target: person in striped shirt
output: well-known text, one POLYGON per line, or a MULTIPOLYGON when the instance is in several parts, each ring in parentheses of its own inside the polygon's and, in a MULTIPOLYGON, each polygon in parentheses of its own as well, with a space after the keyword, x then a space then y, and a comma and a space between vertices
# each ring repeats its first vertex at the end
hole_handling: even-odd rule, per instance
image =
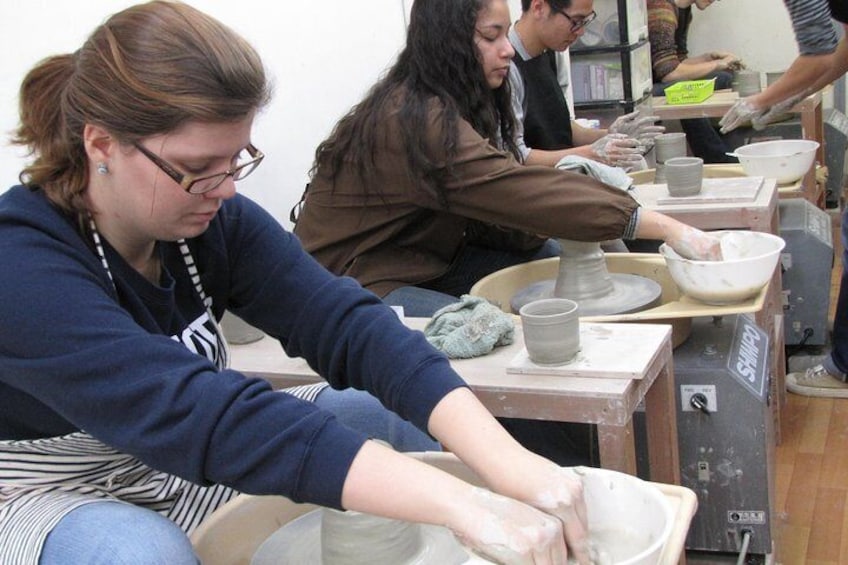
POLYGON ((720 120, 721 132, 725 133, 749 122, 757 129, 762 129, 769 123, 777 119, 804 97, 816 92, 848 72, 848 45, 845 34, 839 39, 832 20, 836 20, 844 32, 848 32, 848 3, 844 0, 783 0, 789 13, 799 51, 799 55, 786 72, 776 81, 760 93, 740 99, 720 120))
MULTIPOLYGON (((843 32, 848 32, 848 3, 844 0, 784 0, 792 21, 800 54, 780 79, 758 94, 738 100, 721 120, 722 129, 727 132, 749 121, 756 128, 763 128, 805 97, 816 92, 848 72, 848 45, 845 34, 839 40, 835 28, 841 25, 843 32)), ((833 323, 831 351, 818 363, 802 372, 794 372, 786 375, 787 390, 804 396, 848 398, 848 250, 843 250, 843 270, 833 323)), ((848 242, 848 207, 845 207, 841 220, 842 242, 848 242)))

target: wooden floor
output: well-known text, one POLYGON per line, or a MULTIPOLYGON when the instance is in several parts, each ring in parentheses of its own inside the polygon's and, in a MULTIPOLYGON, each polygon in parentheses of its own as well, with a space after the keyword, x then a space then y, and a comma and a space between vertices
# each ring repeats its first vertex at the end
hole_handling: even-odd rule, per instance
MULTIPOLYGON (((782 416, 782 440, 776 451, 776 511, 779 520, 776 526, 777 556, 780 563, 787 565, 801 564, 816 565, 848 564, 848 399, 811 398, 788 393, 782 416)), ((838 219, 834 215, 834 251, 836 257, 831 286, 831 313, 834 309, 841 275, 841 252, 838 219)))

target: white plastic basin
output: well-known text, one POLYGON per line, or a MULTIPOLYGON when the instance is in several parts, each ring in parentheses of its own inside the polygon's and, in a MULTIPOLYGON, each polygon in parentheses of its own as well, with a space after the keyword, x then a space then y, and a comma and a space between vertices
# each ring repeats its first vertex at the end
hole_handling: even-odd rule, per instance
POLYGON ((724 231, 712 233, 721 238, 724 261, 696 261, 683 258, 666 244, 660 246, 660 254, 664 257, 673 280, 684 294, 711 305, 723 305, 743 301, 757 295, 771 278, 785 244, 782 238, 768 233, 748 231, 724 231))
POLYGON ((673 529, 673 514, 669 503, 658 489, 636 477, 615 471, 592 468, 583 476, 584 494, 587 503, 590 538, 598 553, 599 562, 620 565, 653 565, 659 562, 663 548, 673 529))
POLYGON ((815 158, 819 143, 811 140, 795 139, 778 140, 754 143, 738 147, 731 155, 737 157, 744 171, 747 176, 759 176, 776 179, 778 184, 789 184, 798 181, 810 170, 815 158))

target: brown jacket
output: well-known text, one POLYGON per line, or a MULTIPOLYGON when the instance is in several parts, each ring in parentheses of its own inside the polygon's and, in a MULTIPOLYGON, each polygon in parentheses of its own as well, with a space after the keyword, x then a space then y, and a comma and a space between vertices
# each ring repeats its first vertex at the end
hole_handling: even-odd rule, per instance
POLYGON ((445 174, 443 149, 438 143, 441 124, 441 106, 434 102, 430 115, 429 156, 439 167, 434 173, 443 175, 448 203, 447 209, 431 196, 417 189, 409 178, 394 112, 379 123, 383 131, 375 155, 377 174, 368 194, 352 167, 343 168, 333 183, 319 168, 312 181, 294 231, 305 247, 317 260, 334 273, 354 277, 365 287, 382 296, 401 286, 417 285, 436 278, 445 273, 471 232, 479 233, 481 223, 537 234, 583 241, 605 241, 622 237, 638 204, 626 193, 580 174, 560 171, 552 168, 522 165, 510 155, 496 149, 465 121, 460 121, 458 145, 452 175, 445 174))

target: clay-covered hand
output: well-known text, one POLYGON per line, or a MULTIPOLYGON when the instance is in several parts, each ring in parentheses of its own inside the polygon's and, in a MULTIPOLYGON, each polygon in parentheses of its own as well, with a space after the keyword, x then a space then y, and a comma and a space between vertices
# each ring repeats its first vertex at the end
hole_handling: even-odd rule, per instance
POLYGON ((608 133, 618 134, 622 134, 638 140, 640 145, 646 148, 652 147, 654 143, 654 138, 665 132, 665 127, 655 123, 659 120, 659 116, 645 116, 639 117, 639 112, 635 111, 619 117, 612 123, 608 129, 608 133))
POLYGON ((713 51, 709 53, 709 57, 712 59, 721 59, 729 57, 735 57, 731 52, 721 51, 713 51))
POLYGON ((562 524, 557 518, 521 502, 475 486, 471 490, 467 501, 463 501, 463 512, 459 522, 451 525, 452 531, 463 544, 476 553, 497 562, 511 565, 552 564, 566 563, 567 553, 562 524))
POLYGON ((639 162, 642 154, 639 141, 626 135, 617 133, 609 133, 592 143, 591 148, 594 158, 610 165, 627 168, 639 162))
POLYGON ((526 503, 558 519, 561 524, 570 558, 577 563, 583 564, 592 562, 588 533, 587 511, 582 480, 583 468, 579 467, 567 468, 559 466, 547 460, 535 457, 521 461, 514 460, 513 469, 520 469, 517 474, 519 479, 496 485, 498 492, 526 503))
POLYGON ((666 238, 666 243, 682 257, 693 260, 721 261, 722 257, 720 242, 719 238, 696 228, 683 224, 679 224, 666 238))
POLYGON ((747 98, 740 98, 734 104, 719 121, 720 129, 721 134, 728 133, 736 128, 762 116, 766 110, 755 107, 747 98))
POLYGON ((770 123, 777 120, 806 96, 806 92, 802 92, 774 105, 761 114, 754 116, 751 120, 752 126, 757 130, 762 130, 770 123))
POLYGON ((746 68, 744 64, 734 53, 717 51, 709 54, 711 59, 717 61, 717 70, 725 70, 734 71, 746 68))

